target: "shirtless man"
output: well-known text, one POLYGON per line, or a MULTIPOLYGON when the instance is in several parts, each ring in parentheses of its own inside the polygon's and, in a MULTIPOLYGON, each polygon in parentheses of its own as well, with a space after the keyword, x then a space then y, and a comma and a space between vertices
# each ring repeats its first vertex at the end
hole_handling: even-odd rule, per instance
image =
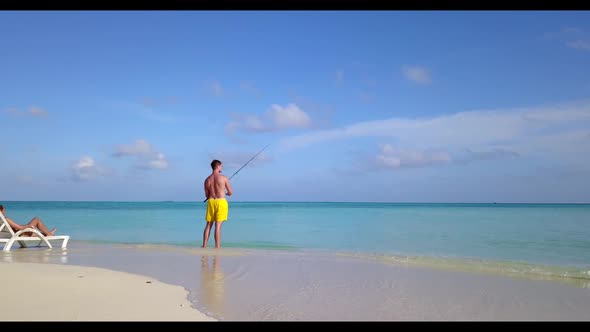
POLYGON ((207 199, 206 225, 203 234, 203 241, 202 248, 206 248, 213 223, 215 223, 215 247, 220 249, 221 243, 221 229, 222 223, 228 218, 228 204, 225 198, 226 195, 230 197, 233 193, 228 177, 221 175, 222 169, 222 163, 218 160, 214 160, 211 162, 212 174, 205 179, 204 188, 207 199))

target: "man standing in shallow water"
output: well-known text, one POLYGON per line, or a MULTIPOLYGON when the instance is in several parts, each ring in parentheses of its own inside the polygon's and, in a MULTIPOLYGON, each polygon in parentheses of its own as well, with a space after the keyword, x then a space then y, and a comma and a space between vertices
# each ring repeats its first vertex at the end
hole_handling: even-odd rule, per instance
POLYGON ((205 179, 204 186, 205 193, 207 200, 206 225, 203 234, 203 241, 202 248, 206 248, 213 223, 215 224, 215 248, 221 248, 221 229, 222 223, 228 218, 228 203, 224 196, 231 196, 233 192, 227 177, 221 174, 222 170, 222 162, 218 160, 214 160, 211 162, 212 174, 205 179))

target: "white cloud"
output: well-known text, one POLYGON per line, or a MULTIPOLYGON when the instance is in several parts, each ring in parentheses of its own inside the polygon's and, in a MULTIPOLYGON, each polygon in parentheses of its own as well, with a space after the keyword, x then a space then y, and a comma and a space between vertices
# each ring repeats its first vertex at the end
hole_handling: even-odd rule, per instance
POLYGON ((474 151, 470 149, 465 149, 465 153, 462 158, 455 160, 458 162, 468 162, 478 160, 492 160, 496 159, 516 157, 520 156, 520 154, 514 151, 509 150, 500 148, 495 148, 490 150, 486 150, 474 151))
MULTIPOLYGON (((519 157, 519 153, 505 149, 497 148, 485 150, 480 149, 475 151, 470 149, 457 150, 452 153, 441 149, 437 150, 433 149, 410 149, 400 148, 390 144, 384 144, 374 158, 374 165, 383 169, 392 169, 411 168, 441 166, 453 164, 464 164, 479 161, 519 157)), ((362 157, 357 160, 357 165, 363 165, 362 161, 367 159, 362 157)), ((368 166, 371 167, 371 164, 357 168, 360 172, 368 166)))
POLYGON ((237 114, 232 114, 231 116, 235 119, 226 124, 224 129, 225 129, 226 134, 230 135, 241 128, 240 120, 238 119, 242 116, 237 114))
POLYGON ((311 126, 312 122, 308 114, 295 104, 291 103, 284 107, 277 104, 273 104, 270 109, 263 115, 244 114, 236 113, 232 114, 233 120, 226 124, 225 129, 228 134, 232 133, 239 130, 247 132, 265 132, 295 128, 307 128, 311 126))
POLYGON ((168 162, 166 159, 164 154, 160 153, 158 153, 155 158, 155 159, 148 160, 147 164, 147 168, 158 169, 167 169, 168 167, 168 162))
POLYGON ((581 50, 590 51, 590 41, 584 40, 577 40, 575 41, 571 41, 566 43, 567 46, 574 49, 581 50))
POLYGON ((46 117, 47 115, 47 111, 39 107, 33 106, 34 107, 30 107, 28 111, 30 115, 37 117, 46 117))
POLYGON ((406 78, 419 84, 430 84, 432 81, 430 73, 426 68, 418 66, 403 66, 402 70, 406 78))
POLYGON ((400 160, 400 165, 409 158, 415 163, 441 161, 445 159, 442 155, 431 155, 424 151, 446 151, 454 162, 462 162, 532 155, 542 156, 575 162, 583 159, 584 151, 589 150, 588 137, 590 125, 590 101, 517 109, 463 112, 429 118, 397 118, 360 122, 343 127, 327 130, 321 130, 285 138, 280 143, 280 147, 288 149, 299 148, 324 142, 362 137, 383 137, 392 139, 399 150, 393 155, 386 153, 390 150, 382 151, 381 163, 392 166, 396 164, 396 158, 400 160), (412 154, 407 151, 422 151, 422 154, 412 154))
MULTIPOLYGON (((214 153, 210 154, 210 158, 220 160, 223 164, 226 169, 228 168, 237 170, 238 168, 242 166, 255 155, 256 155, 257 151, 251 152, 222 152, 214 153)), ((264 163, 272 161, 272 159, 264 150, 254 158, 248 165, 248 167, 255 167, 264 163)))
POLYGON ((248 115, 243 118, 243 125, 247 128, 253 131, 265 131, 266 127, 262 121, 257 117, 252 115, 248 115))
POLYGON ((96 178, 100 176, 104 176, 109 174, 111 172, 109 170, 103 167, 97 165, 93 158, 87 156, 83 156, 73 164, 71 168, 72 174, 71 180, 76 181, 88 181, 96 178))
POLYGON ((127 145, 121 145, 117 147, 116 152, 112 153, 114 157, 135 156, 138 162, 137 167, 144 169, 168 169, 169 164, 164 154, 156 150, 150 143, 143 139, 137 139, 133 144, 127 145))
POLYGON ((582 31, 582 29, 575 27, 564 27, 560 30, 564 33, 581 33, 582 31))
POLYGON ((474 145, 489 144, 510 140, 522 139, 526 135, 542 135, 539 131, 557 129, 566 124, 574 125, 584 121, 590 121, 590 103, 584 103, 555 105, 542 107, 489 111, 479 111, 463 112, 431 118, 394 118, 379 120, 359 122, 340 128, 317 131, 290 137, 283 140, 281 144, 291 148, 304 146, 324 141, 356 137, 394 137, 399 139, 402 144, 421 146, 426 145, 434 145, 470 147, 474 145))
POLYGON ((563 27, 559 32, 555 33, 551 33, 545 34, 545 37, 549 39, 556 39, 564 44, 568 47, 576 50, 585 51, 590 51, 590 35, 584 32, 581 28, 573 27, 563 27))
POLYGON ((240 130, 248 132, 264 132, 273 131, 272 127, 264 123, 262 119, 258 115, 246 114, 234 113, 230 116, 234 119, 226 124, 225 129, 227 135, 240 130))
POLYGON ((376 165, 385 168, 404 168, 423 167, 436 165, 447 164, 452 161, 451 156, 447 153, 443 151, 426 151, 401 149, 388 144, 384 144, 380 152, 376 157, 376 165))
POLYGON ((22 111, 16 108, 10 108, 3 110, 6 112, 12 115, 23 116, 29 115, 27 116, 29 116, 42 118, 47 116, 48 114, 46 110, 36 106, 31 106, 28 110, 24 111, 22 111))
POLYGON ((268 114, 271 118, 276 128, 283 129, 281 128, 298 127, 304 128, 310 126, 311 122, 310 117, 302 110, 298 106, 294 104, 289 104, 285 107, 275 104, 273 104, 268 114))
POLYGON ((141 139, 137 139, 133 144, 129 145, 120 145, 117 150, 114 154, 116 157, 137 155, 146 156, 153 154, 155 152, 151 144, 145 140, 141 139))

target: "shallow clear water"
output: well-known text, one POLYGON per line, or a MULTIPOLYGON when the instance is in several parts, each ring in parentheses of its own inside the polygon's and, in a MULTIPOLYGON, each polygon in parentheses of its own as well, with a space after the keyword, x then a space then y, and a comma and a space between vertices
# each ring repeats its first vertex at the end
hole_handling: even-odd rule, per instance
MULTIPOLYGON (((590 205, 578 204, 404 204, 382 203, 290 203, 268 202, 230 202, 229 220, 224 223, 222 241, 223 247, 282 249, 303 249, 326 250, 352 253, 432 257, 436 258, 505 261, 579 268, 582 275, 590 269, 590 205)), ((36 215, 47 223, 49 227, 58 226, 58 233, 71 235, 73 240, 83 240, 125 243, 159 243, 194 246, 201 245, 206 204, 198 202, 1 202, 7 209, 7 215, 23 225, 36 215)), ((209 245, 215 245, 212 232, 209 245)))

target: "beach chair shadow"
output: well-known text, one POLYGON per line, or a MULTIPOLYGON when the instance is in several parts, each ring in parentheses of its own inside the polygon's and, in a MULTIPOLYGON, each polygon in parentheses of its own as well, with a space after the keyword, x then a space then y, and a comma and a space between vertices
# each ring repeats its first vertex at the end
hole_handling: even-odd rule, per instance
POLYGON ((21 248, 27 248, 27 242, 37 242, 37 248, 44 244, 51 249, 54 248, 49 241, 62 241, 61 247, 62 249, 66 248, 70 237, 65 235, 59 236, 45 236, 36 229, 28 228, 21 230, 15 233, 9 225, 2 212, 0 212, 0 243, 4 243, 3 251, 9 251, 15 242, 18 242, 21 248), (30 232, 35 234, 31 236, 21 236, 21 234, 30 232))

